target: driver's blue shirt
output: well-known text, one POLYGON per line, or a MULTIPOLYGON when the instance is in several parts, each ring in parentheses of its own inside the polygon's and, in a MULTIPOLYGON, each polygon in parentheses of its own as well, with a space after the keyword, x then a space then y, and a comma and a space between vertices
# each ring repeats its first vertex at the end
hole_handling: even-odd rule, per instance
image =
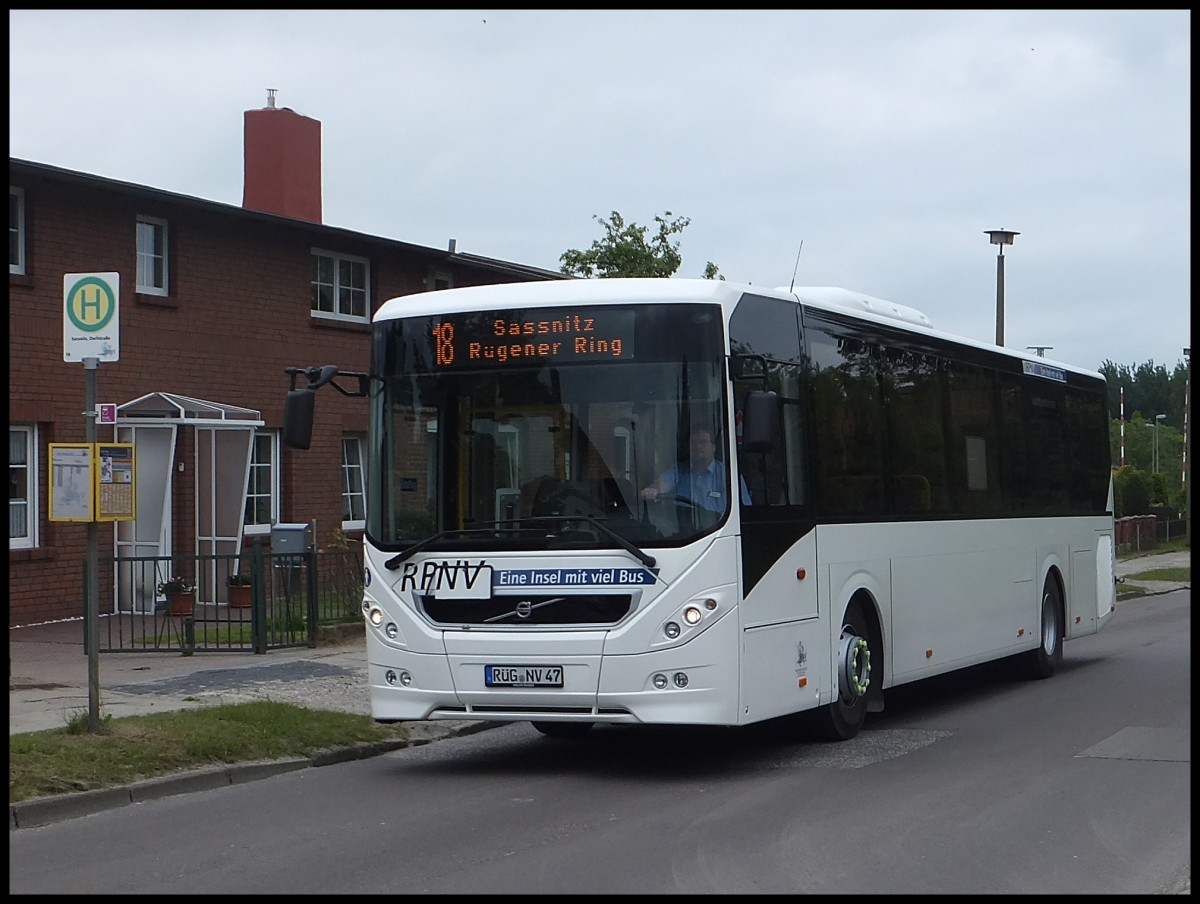
MULTIPOLYGON (((695 472, 688 463, 678 463, 660 477, 660 485, 667 487, 666 492, 691 499, 698 505, 711 511, 720 512, 726 509, 726 489, 727 485, 725 464, 721 461, 715 458, 704 471, 695 472)), ((745 482, 739 477, 741 500, 743 504, 750 504, 751 500, 745 482)))

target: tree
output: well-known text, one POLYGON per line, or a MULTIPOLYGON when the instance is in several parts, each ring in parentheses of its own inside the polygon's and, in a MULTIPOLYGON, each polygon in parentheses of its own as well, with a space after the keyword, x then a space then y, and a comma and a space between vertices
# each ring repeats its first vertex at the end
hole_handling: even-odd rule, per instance
POLYGON ((1188 369, 1183 361, 1177 362, 1170 372, 1164 365, 1156 365, 1152 359, 1136 367, 1115 364, 1107 359, 1097 369, 1107 380, 1108 405, 1110 417, 1119 420, 1121 411, 1120 398, 1124 389, 1124 416, 1127 421, 1137 414, 1151 421, 1158 412, 1167 414, 1166 423, 1182 429, 1188 369))
MULTIPOLYGON (((671 237, 679 234, 691 223, 689 218, 680 216, 673 219, 671 211, 654 217, 658 227, 657 234, 651 239, 647 239, 648 227, 631 222, 627 224, 620 213, 613 211, 609 220, 593 215, 605 231, 604 237, 594 241, 588 251, 569 249, 560 256, 560 270, 563 274, 588 278, 643 277, 670 277, 676 273, 682 262, 678 241, 672 243, 671 237)), ((708 261, 704 271, 705 279, 720 278, 716 265, 708 261)))
POLYGON ((1122 502, 1114 516, 1119 517, 1149 513, 1151 500, 1149 481, 1144 473, 1127 465, 1118 469, 1114 475, 1114 482, 1119 488, 1116 492, 1122 502))

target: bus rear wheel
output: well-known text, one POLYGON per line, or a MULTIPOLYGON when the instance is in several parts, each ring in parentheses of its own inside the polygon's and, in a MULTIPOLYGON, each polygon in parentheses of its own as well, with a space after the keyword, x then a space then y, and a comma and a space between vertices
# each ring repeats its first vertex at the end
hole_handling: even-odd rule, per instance
POLYGON ((831 703, 823 707, 814 714, 813 727, 817 736, 823 739, 835 741, 848 740, 856 736, 862 728, 868 709, 868 691, 871 685, 871 650, 869 625, 860 603, 852 603, 847 610, 840 635, 837 664, 838 672, 838 698, 831 703))
POLYGON ((1037 649, 1024 654, 1021 663, 1026 676, 1035 679, 1042 679, 1051 677, 1063 661, 1064 619, 1061 593, 1057 582, 1052 576, 1048 576, 1044 585, 1040 609, 1039 622, 1040 641, 1037 649))
POLYGON ((593 722, 559 722, 533 721, 532 725, 535 729, 546 737, 557 738, 576 738, 587 734, 593 726, 593 722))

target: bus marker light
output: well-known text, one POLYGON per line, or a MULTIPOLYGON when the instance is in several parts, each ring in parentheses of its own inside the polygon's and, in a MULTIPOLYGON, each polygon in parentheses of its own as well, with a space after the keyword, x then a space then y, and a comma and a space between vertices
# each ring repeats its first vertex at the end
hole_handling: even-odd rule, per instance
POLYGON ((715 611, 719 603, 714 599, 710 598, 705 600, 705 608, 711 611, 715 611))
POLYGON ((806 577, 806 569, 802 568, 798 568, 796 571, 796 576, 798 580, 804 580, 806 577))
POLYGON ((683 611, 683 618, 686 623, 692 626, 696 625, 701 621, 702 615, 701 611, 697 608, 693 606, 690 606, 683 611))
POLYGON ((1022 637, 1024 634, 1024 630, 1023 628, 1019 628, 1017 634, 1018 632, 1018 637, 1022 637))
POLYGON ((798 678, 798 687, 802 688, 806 687, 807 683, 807 677, 802 676, 798 678))
POLYGON ((932 658, 933 653, 933 649, 926 649, 925 654, 926 658, 932 658))

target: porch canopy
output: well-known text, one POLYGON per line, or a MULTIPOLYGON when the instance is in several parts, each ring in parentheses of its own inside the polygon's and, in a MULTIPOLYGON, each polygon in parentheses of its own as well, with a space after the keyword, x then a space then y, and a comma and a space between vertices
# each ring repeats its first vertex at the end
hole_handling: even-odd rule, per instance
POLYGON ((190 424, 214 422, 227 426, 247 426, 258 427, 264 425, 259 411, 227 404, 199 399, 168 392, 153 392, 117 406, 118 423, 142 421, 152 419, 168 423, 190 424))

